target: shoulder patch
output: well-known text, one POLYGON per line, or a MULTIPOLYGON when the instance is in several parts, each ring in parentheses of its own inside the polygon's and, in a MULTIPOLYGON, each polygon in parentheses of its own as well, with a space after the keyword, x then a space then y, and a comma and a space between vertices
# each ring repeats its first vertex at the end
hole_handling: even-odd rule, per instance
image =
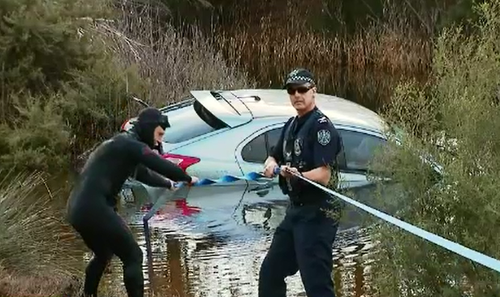
POLYGON ((328 122, 328 118, 324 116, 323 116, 318 119, 318 123, 326 123, 328 122))
POLYGON ((329 130, 325 129, 322 129, 317 132, 317 137, 318 143, 324 146, 330 143, 331 139, 331 135, 329 130))

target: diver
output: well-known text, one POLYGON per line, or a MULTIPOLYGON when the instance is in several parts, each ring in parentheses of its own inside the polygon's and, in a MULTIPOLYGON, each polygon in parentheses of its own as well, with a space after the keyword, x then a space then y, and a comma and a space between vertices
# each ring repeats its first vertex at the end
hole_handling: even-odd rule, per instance
POLYGON ((171 180, 177 182, 185 182, 191 185, 197 182, 198 178, 187 174, 179 167, 169 161, 164 159, 152 150, 160 143, 166 128, 170 126, 167 116, 161 114, 160 110, 153 108, 147 108, 142 110, 130 131, 121 133, 101 143, 89 157, 82 170, 68 200, 67 211, 67 220, 80 235, 88 248, 95 254, 88 264, 85 271, 84 296, 97 296, 97 291, 100 280, 112 256, 116 255, 122 262, 124 283, 129 297, 144 297, 144 282, 142 268, 143 256, 142 251, 127 224, 116 212, 117 196, 127 178, 131 177, 150 186, 174 189, 171 180))

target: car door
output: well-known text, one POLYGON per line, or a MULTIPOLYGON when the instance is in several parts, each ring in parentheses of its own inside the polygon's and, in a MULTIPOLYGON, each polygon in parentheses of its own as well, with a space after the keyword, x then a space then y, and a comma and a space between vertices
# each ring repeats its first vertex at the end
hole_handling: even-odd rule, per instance
POLYGON ((353 188, 363 187, 372 184, 367 178, 367 172, 369 164, 373 158, 377 148, 384 145, 386 142, 385 138, 380 134, 374 132, 352 127, 345 127, 338 125, 337 129, 342 139, 343 147, 343 153, 341 157, 343 159, 340 163, 340 168, 342 183, 342 187, 353 188))
MULTIPOLYGON (((338 131, 343 141, 343 148, 339 156, 340 178, 339 188, 352 188, 363 187, 371 184, 366 175, 369 163, 372 159, 377 147, 384 144, 385 140, 382 135, 373 132, 351 127, 347 127, 340 125, 336 125, 338 131)), ((263 165, 280 136, 284 123, 267 126, 257 131, 244 140, 236 149, 236 158, 243 173, 245 174, 252 171, 259 172, 263 171, 263 165)), ((278 182, 277 178, 273 181, 278 182)))
POLYGON ((259 129, 250 135, 238 145, 235 151, 235 157, 244 175, 250 172, 262 172, 264 163, 270 153, 272 148, 278 140, 282 129, 285 123, 278 123, 276 124, 269 125, 259 129))
MULTIPOLYGON (((251 135, 240 144, 236 150, 236 158, 243 173, 245 174, 252 171, 259 172, 263 170, 264 163, 278 141, 285 123, 279 123, 281 124, 270 125, 257 131, 251 135)), ((363 184, 364 179, 355 173, 346 173, 340 172, 341 180, 340 188, 343 188, 347 186, 355 186, 358 184, 363 184)), ((278 183, 278 178, 276 177, 273 182, 278 183)), ((340 160, 344 159, 341 152, 340 160)))

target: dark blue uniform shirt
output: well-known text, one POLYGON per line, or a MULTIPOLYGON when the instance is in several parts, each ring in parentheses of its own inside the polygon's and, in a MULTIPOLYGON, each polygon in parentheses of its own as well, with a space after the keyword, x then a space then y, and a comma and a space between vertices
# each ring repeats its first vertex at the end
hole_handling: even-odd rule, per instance
MULTIPOLYGON (((332 170, 332 175, 336 175, 337 165, 336 160, 342 146, 340 136, 331 121, 315 107, 313 110, 301 117, 296 116, 289 119, 285 125, 278 141, 274 149, 271 154, 276 160, 279 165, 284 165, 288 162, 284 156, 284 143, 288 141, 290 147, 289 151, 294 156, 290 166, 298 168, 300 172, 308 171, 323 166, 329 166, 332 170), (288 129, 291 132, 287 135, 288 129)), ((297 193, 297 197, 292 197, 294 193, 288 193, 292 198, 296 198, 302 202, 324 200, 330 197, 327 193, 303 181, 294 178, 294 192, 297 193)))

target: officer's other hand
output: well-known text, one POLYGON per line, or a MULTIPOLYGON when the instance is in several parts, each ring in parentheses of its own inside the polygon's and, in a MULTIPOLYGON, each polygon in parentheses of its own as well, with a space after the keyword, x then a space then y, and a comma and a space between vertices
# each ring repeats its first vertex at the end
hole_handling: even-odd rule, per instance
POLYGON ((265 166, 263 174, 265 176, 270 178, 275 176, 274 172, 274 168, 278 167, 276 166, 278 165, 274 162, 271 162, 265 166))
POLYGON ((297 168, 284 165, 280 167, 282 168, 281 169, 280 174, 284 177, 288 178, 294 175, 295 174, 299 174, 299 172, 297 168))

